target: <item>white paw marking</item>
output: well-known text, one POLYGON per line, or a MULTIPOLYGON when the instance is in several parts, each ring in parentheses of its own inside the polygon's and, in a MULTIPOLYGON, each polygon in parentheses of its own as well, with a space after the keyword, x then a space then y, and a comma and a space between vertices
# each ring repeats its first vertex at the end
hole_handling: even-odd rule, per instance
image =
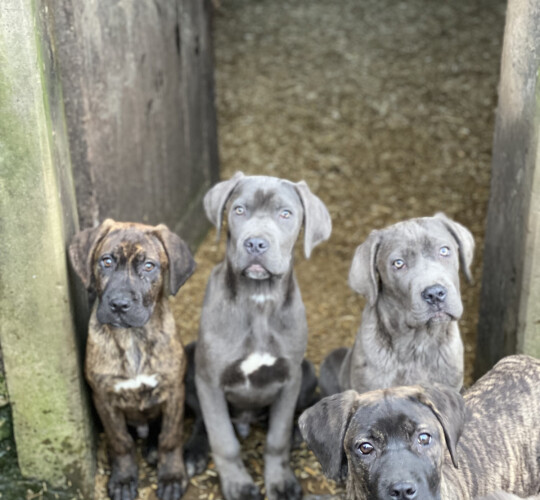
POLYGON ((251 300, 260 305, 264 304, 267 300, 271 300, 269 296, 262 294, 255 294, 250 296, 251 300))
POLYGON ((241 363, 240 368, 243 373, 247 376, 256 371, 262 366, 269 366, 273 365, 276 361, 275 357, 268 353, 252 353, 241 363))
POLYGON ((141 374, 137 376, 137 377, 116 383, 114 387, 114 392, 119 392, 122 390, 135 390, 139 388, 144 385, 149 387, 154 388, 158 385, 157 375, 155 374, 149 375, 141 374))

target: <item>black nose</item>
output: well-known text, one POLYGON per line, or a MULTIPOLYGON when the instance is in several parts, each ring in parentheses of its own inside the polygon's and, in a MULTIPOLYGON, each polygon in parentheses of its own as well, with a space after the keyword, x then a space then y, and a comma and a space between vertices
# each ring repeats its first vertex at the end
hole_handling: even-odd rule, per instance
POLYGON ((444 302, 446 298, 447 294, 447 289, 441 285, 435 285, 427 288, 423 290, 421 294, 423 299, 429 304, 434 305, 444 302))
POLYGON ((415 484, 411 482, 406 481, 402 481, 391 485, 389 489, 390 497, 392 499, 410 500, 415 498, 417 494, 417 488, 415 484))
POLYGON ((113 296, 109 301, 109 306, 113 312, 127 312, 131 308, 132 302, 128 297, 121 295, 123 296, 113 296))
POLYGON ((254 255, 262 255, 267 251, 269 247, 269 243, 267 240, 260 238, 250 238, 244 241, 244 246, 249 254, 254 255))

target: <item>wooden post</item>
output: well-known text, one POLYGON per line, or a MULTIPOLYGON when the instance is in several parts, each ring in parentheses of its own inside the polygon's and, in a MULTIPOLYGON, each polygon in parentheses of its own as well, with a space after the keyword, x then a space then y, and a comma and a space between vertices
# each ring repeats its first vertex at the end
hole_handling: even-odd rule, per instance
POLYGON ((52 41, 50 13, 43 2, 27 0, 2 0, 0 7, 0 329, 0 338, 13 417, 19 464, 24 475, 47 480, 55 486, 73 485, 87 498, 93 498, 93 438, 73 316, 65 246, 77 227, 76 211, 61 89, 58 81, 54 45, 52 41))
POLYGON ((210 24, 210 0, 155 0, 151 2, 126 0, 112 2, 100 0, 55 0, 52 4, 56 25, 57 46, 66 111, 81 228, 95 226, 106 217, 150 223, 164 222, 190 242, 195 243, 206 233, 208 226, 201 204, 205 191, 218 179, 217 135, 214 104, 213 65, 210 24))
POLYGON ((497 117, 493 151, 491 193, 488 212, 478 334, 476 376, 482 375, 501 357, 518 351, 540 357, 540 158, 539 137, 540 123, 538 75, 540 64, 540 7, 536 0, 509 0, 503 48, 497 117))

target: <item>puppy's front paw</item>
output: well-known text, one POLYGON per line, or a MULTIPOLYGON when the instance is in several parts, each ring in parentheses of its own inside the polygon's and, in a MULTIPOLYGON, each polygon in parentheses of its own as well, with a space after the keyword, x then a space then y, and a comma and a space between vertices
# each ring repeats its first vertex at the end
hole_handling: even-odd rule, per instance
POLYGON ((111 500, 135 500, 137 496, 137 486, 138 470, 134 459, 130 454, 113 458, 111 476, 108 483, 108 493, 111 500))
POLYGON ((186 446, 184 453, 184 461, 186 470, 188 477, 192 477, 196 475, 202 474, 205 470, 207 466, 209 459, 209 453, 208 449, 204 447, 190 446, 186 446))
POLYGON ((290 469, 284 476, 281 481, 272 480, 267 486, 267 495, 269 500, 300 500, 302 497, 302 489, 298 481, 290 469))
POLYGON ((223 492, 226 500, 262 500, 264 498, 259 489, 254 483, 237 483, 229 481, 225 482, 224 480, 223 487, 223 492))
POLYGON ((158 484, 157 495, 160 500, 179 500, 183 495, 187 487, 188 483, 182 459, 181 449, 177 448, 167 453, 159 453, 158 478, 158 484))
POLYGON ((162 478, 158 480, 158 484, 157 495, 160 500, 180 500, 184 493, 187 485, 187 482, 182 478, 162 478))

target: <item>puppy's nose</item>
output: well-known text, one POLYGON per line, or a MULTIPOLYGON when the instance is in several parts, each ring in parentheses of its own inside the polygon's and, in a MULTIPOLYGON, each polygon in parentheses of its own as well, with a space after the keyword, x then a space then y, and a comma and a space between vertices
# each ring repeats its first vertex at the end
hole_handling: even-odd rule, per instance
POLYGON ((257 256, 264 254, 268 250, 269 246, 269 242, 262 238, 249 238, 244 241, 244 246, 249 254, 257 256))
POLYGON ((113 296, 109 301, 109 306, 113 312, 127 312, 131 308, 132 302, 128 297, 121 295, 123 296, 113 296))
POLYGON ((389 489, 390 497, 392 500, 396 499, 401 500, 410 500, 416 498, 417 494, 417 487, 414 483, 406 481, 402 481, 391 485, 389 489))
POLYGON ((429 304, 436 305, 445 301, 447 294, 447 289, 441 285, 433 285, 423 290, 421 294, 423 299, 429 304))

